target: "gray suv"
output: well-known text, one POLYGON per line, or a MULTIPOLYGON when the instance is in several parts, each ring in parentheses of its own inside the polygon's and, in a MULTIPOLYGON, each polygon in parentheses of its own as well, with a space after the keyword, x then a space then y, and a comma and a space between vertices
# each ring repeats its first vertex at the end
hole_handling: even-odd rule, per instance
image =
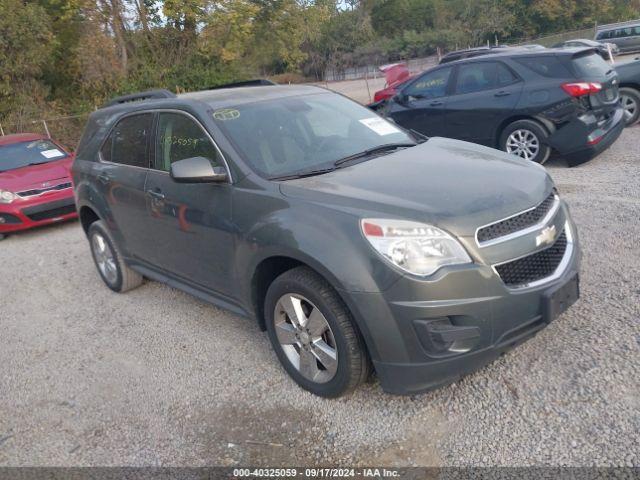
POLYGON ((355 102, 324 89, 308 86, 252 86, 174 95, 166 91, 151 91, 119 98, 90 115, 72 170, 77 207, 99 274, 110 289, 122 293, 141 284, 143 277, 161 281, 242 316, 253 317, 266 332, 283 367, 300 386, 320 396, 336 397, 356 387, 375 372, 385 392, 411 394, 436 388, 484 365, 545 327, 578 299, 580 250, 575 226, 549 175, 541 166, 494 149, 443 138, 428 139, 402 129, 355 102))

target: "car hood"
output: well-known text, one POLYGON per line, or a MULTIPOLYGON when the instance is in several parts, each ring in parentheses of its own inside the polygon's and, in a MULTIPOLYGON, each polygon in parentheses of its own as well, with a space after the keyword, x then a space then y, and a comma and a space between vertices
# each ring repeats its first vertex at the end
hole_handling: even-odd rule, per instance
POLYGON ((465 142, 441 138, 432 138, 426 143, 321 175, 282 182, 280 188, 283 195, 331 206, 360 216, 373 217, 402 218, 430 223, 445 229, 459 236, 473 236, 478 227, 507 217, 532 207, 543 201, 553 188, 553 183, 543 167, 493 149, 465 142))
POLYGON ((18 192, 42 187, 44 182, 55 182, 70 178, 70 170, 72 162, 72 157, 68 157, 63 159, 42 164, 36 165, 0 172, 0 188, 14 192, 18 192))

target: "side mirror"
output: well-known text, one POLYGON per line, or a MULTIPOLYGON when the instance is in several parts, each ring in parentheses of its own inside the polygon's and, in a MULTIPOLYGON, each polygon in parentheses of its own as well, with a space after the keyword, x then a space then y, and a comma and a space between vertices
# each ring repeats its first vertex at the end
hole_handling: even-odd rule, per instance
POLYGON ((220 166, 213 166, 209 160, 203 157, 193 157, 187 159, 181 160, 171 164, 170 171, 170 175, 173 180, 179 183, 221 183, 228 181, 228 176, 225 168, 220 166))
POLYGON ((399 104, 403 106, 407 104, 408 98, 406 94, 401 91, 398 91, 393 98, 394 101, 399 104))

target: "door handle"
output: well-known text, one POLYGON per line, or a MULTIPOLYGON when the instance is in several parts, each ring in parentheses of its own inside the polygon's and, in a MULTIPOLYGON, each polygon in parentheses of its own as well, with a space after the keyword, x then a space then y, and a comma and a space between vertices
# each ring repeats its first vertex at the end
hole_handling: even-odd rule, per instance
POLYGON ((498 97, 503 97, 511 95, 511 92, 503 91, 497 93, 493 96, 498 97))
POLYGON ((430 106, 442 106, 443 104, 443 102, 441 101, 434 101, 430 103, 430 106))
POLYGON ((163 200, 165 199, 165 195, 160 191, 156 190, 148 190, 147 193, 149 196, 155 199, 159 200, 163 200))
POLYGON ((108 174, 104 173, 100 173, 97 178, 101 183, 106 184, 110 182, 111 181, 111 177, 108 174))

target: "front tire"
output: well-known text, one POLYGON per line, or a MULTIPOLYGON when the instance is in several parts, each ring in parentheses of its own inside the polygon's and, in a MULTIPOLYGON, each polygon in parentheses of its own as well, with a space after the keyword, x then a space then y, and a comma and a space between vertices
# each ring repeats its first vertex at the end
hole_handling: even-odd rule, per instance
POLYGON ((640 91, 632 88, 625 87, 620 89, 620 96, 621 102, 624 112, 625 125, 628 127, 637 123, 640 118, 640 91))
POLYGON ((271 343, 284 369, 303 388, 319 396, 333 398, 344 395, 366 381, 370 373, 370 364, 363 339, 354 324, 350 313, 334 289, 319 275, 307 267, 298 267, 284 273, 273 281, 267 292, 265 303, 266 326, 271 343))
POLYGON ((96 221, 89 226, 88 235, 92 255, 97 269, 104 283, 112 290, 119 293, 123 293, 140 285, 143 280, 142 276, 127 266, 120 251, 103 221, 96 221))
POLYGON ((548 141, 549 134, 541 125, 532 120, 519 120, 508 125, 503 132, 499 141, 499 145, 502 150, 520 157, 543 165, 549 158, 551 151, 548 141))

